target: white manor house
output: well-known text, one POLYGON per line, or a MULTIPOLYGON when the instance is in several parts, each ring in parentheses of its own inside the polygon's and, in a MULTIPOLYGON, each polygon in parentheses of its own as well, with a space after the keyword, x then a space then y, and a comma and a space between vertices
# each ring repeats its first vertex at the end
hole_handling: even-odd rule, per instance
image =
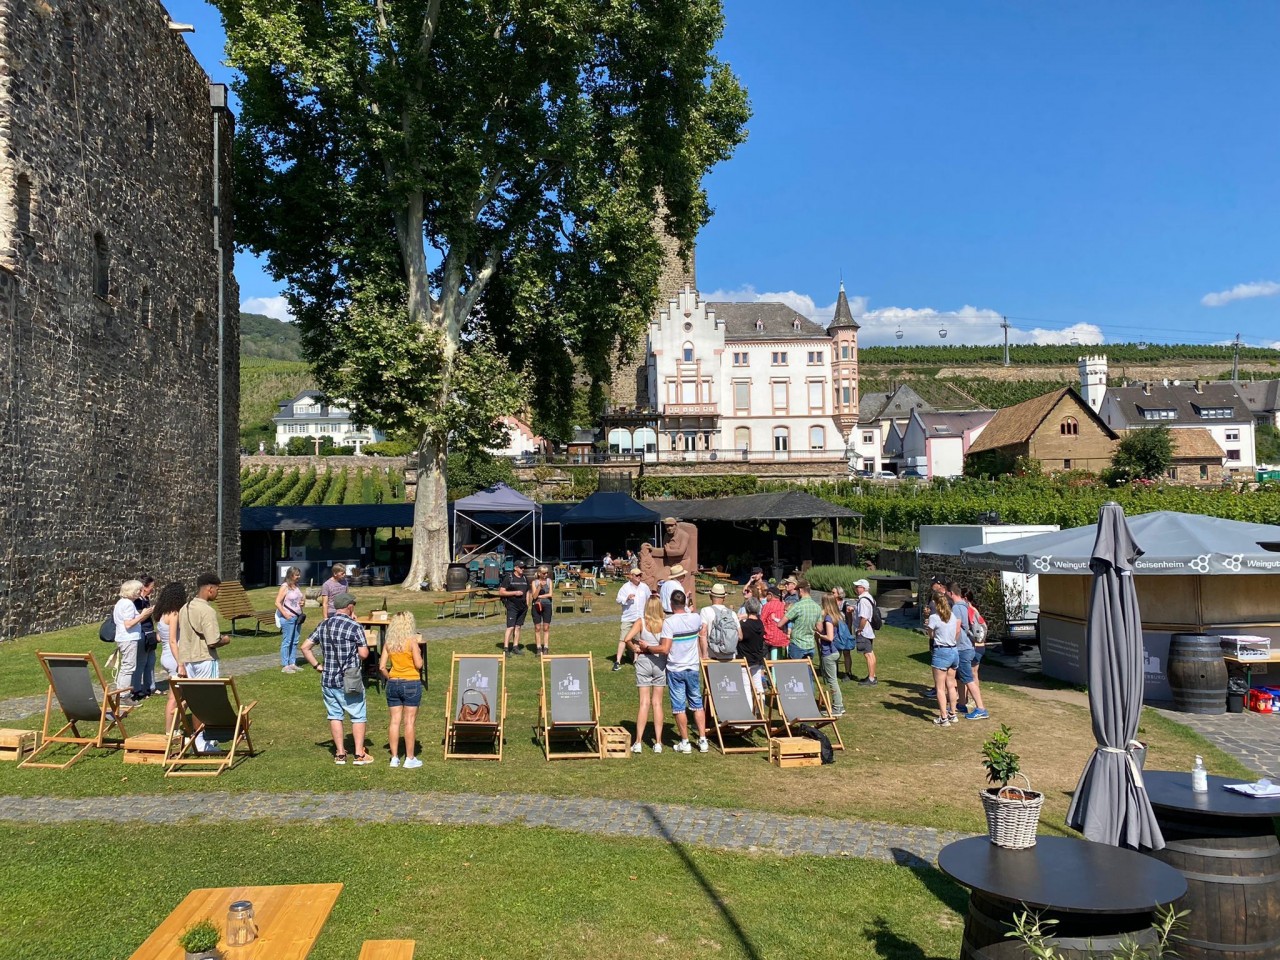
POLYGON ((740 460, 846 460, 851 452, 858 419, 857 326, 841 283, 834 319, 827 329, 780 302, 705 302, 691 284, 687 284, 657 309, 646 340, 644 384, 647 388, 647 409, 605 418, 605 435, 610 457, 670 461, 707 462, 730 458, 740 460))

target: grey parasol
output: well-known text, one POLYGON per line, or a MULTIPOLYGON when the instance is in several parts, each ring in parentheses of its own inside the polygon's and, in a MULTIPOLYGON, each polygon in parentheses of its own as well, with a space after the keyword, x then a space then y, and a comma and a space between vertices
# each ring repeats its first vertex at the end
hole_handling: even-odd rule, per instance
POLYGON ((1134 754, 1143 694, 1143 644, 1141 618, 1133 580, 1134 563, 1143 552, 1132 537, 1121 505, 1109 501, 1100 508, 1096 538, 1090 560, 1093 579, 1087 626, 1088 682, 1093 731, 1099 745, 1085 766, 1067 815, 1067 825, 1083 832, 1088 840, 1137 849, 1160 850, 1166 845, 1150 804, 1134 754))

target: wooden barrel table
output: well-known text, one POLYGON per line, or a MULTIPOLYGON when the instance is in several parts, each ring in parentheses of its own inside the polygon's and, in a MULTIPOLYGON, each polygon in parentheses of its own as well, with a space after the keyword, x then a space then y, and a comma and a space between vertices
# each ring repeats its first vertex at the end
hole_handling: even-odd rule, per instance
POLYGON ((1191 789, 1191 773, 1146 770, 1143 778, 1167 846, 1150 854, 1181 871, 1189 888, 1177 908, 1191 910, 1176 947, 1180 960, 1280 960, 1280 845, 1277 841, 1273 818, 1280 815, 1280 797, 1254 798, 1223 789, 1225 784, 1243 782, 1211 775, 1208 793, 1196 794, 1191 789))
POLYGON ((1185 894, 1188 885, 1178 871, 1130 850, 1066 837, 1040 836, 1034 847, 1018 850, 997 847, 984 835, 954 842, 943 849, 938 856, 939 870, 971 889, 960 960, 1013 960, 1021 957, 1018 944, 1010 949, 1007 935, 1014 917, 1025 910, 1038 912, 1042 918, 1056 920, 1049 942, 1073 960, 1104 955, 1127 939, 1146 944, 1154 943, 1152 924, 1156 908, 1172 903, 1185 894))
POLYGON ((1172 634, 1169 649, 1166 670, 1175 706, 1178 711, 1199 714, 1225 714, 1228 674, 1218 637, 1195 634, 1172 634))

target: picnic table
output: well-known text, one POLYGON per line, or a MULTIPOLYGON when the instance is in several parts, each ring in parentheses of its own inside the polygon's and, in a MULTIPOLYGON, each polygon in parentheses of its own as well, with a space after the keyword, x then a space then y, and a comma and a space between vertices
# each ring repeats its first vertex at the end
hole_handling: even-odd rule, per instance
POLYGON ((238 960, 302 960, 308 956, 342 889, 342 883, 263 886, 243 886, 192 890, 131 956, 131 960, 182 960, 184 953, 176 938, 193 923, 208 917, 221 929, 225 930, 228 907, 234 901, 247 900, 253 904, 258 936, 251 944, 229 948, 222 941, 218 945, 226 957, 238 960))

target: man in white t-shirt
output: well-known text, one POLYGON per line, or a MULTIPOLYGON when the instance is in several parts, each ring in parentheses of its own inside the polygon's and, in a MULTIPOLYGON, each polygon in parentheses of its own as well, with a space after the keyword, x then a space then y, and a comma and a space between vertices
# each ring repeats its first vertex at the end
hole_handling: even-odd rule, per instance
POLYGON ((677 564, 672 566, 668 575, 659 585, 659 593, 664 613, 670 616, 673 611, 671 600, 673 594, 677 591, 684 593, 682 582, 685 572, 683 565, 677 564))
POLYGON ((869 591, 869 580, 861 579, 854 583, 856 598, 855 629, 855 642, 857 651, 864 655, 867 665, 867 677, 859 681, 860 685, 876 685, 876 656, 874 652, 875 634, 871 623, 873 616, 874 600, 869 591))
POLYGON ((711 587, 711 604, 702 608, 699 612, 707 642, 708 658, 725 661, 737 658, 737 647, 742 635, 742 628, 737 616, 725 603, 727 590, 724 584, 718 582, 711 587), (720 624, 718 631, 714 628, 718 620, 720 624))
POLYGON ((667 654, 667 685, 672 709, 680 739, 673 749, 677 752, 690 753, 692 749, 688 737, 688 724, 687 711, 692 709, 699 737, 698 748, 701 753, 707 753, 710 747, 706 737, 706 724, 700 680, 700 660, 707 655, 705 624, 699 614, 686 612, 686 599, 682 590, 675 590, 671 596, 673 613, 664 620, 659 647, 642 646, 640 653, 667 654))
POLYGON ((648 585, 643 582, 641 570, 637 567, 632 567, 629 572, 628 580, 618 591, 616 601, 621 609, 621 618, 619 640, 613 668, 615 672, 620 670, 625 650, 625 638, 635 622, 643 616, 644 608, 651 595, 648 585))

